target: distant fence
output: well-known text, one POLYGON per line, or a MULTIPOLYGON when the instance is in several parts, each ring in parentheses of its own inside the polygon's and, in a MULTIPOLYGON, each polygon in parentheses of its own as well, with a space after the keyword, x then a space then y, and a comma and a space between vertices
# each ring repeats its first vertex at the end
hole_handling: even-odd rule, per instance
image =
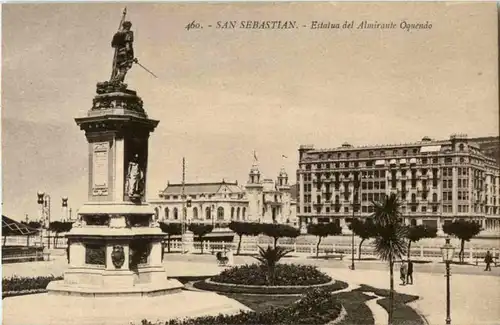
MULTIPOLYGON (((415 260, 432 260, 441 259, 442 255, 440 247, 432 247, 415 244, 413 244, 410 250, 410 257, 415 260)), ((499 248, 491 248, 475 247, 468 243, 464 250, 465 260, 470 263, 482 262, 488 250, 495 257, 499 256, 499 248)), ((293 254, 311 256, 316 255, 316 244, 312 243, 291 243, 279 242, 278 245, 284 248, 291 250, 293 254)), ((327 252, 341 253, 347 256, 352 255, 352 246, 348 244, 343 243, 341 244, 319 244, 319 255, 324 254, 327 252)), ((221 242, 203 242, 203 251, 207 254, 212 254, 215 252, 226 250, 230 248, 234 251, 237 249, 237 243, 221 242)), ((253 242, 254 243, 242 241, 240 251, 241 254, 258 254, 259 250, 259 246, 264 247, 271 243, 265 241, 253 242)), ((377 258, 374 246, 369 243, 365 243, 361 249, 361 258, 377 258)), ((182 252, 182 242, 179 240, 173 240, 170 244, 170 252, 182 252)), ((194 242, 194 249, 201 253, 201 242, 194 242)), ((355 260, 359 255, 359 245, 354 245, 355 260)), ((456 247, 455 254, 456 260, 458 260, 459 247, 456 247)))
MULTIPOLYGON (((43 244, 41 243, 42 241, 39 235, 34 235, 32 236, 9 236, 2 238, 2 245, 9 246, 42 246, 47 247, 48 245, 49 238, 45 236, 43 239, 43 244)), ((53 236, 50 237, 50 247, 53 248, 66 248, 67 244, 67 240, 63 235, 59 235, 55 242, 53 236), (54 242, 56 245, 54 247, 54 242)))
MULTIPOLYGON (((441 253, 440 246, 428 245, 419 245, 418 242, 412 244, 410 252, 410 258, 417 260, 441 259, 441 253)), ((500 253, 499 247, 491 247, 477 246, 472 243, 468 242, 464 251, 466 261, 471 263, 482 262, 488 249, 494 257, 498 257, 500 253)), ((292 254, 311 256, 316 254, 316 244, 312 242, 302 242, 298 243, 286 238, 279 239, 279 246, 292 250, 292 254)), ((49 238, 44 236, 42 245, 40 236, 20 236, 9 236, 5 238, 5 246, 41 246, 47 247, 49 238)), ((245 254, 257 254, 259 250, 258 246, 264 247, 269 244, 272 245, 272 241, 268 238, 262 237, 244 237, 241 244, 240 253, 245 254)), ((233 242, 211 241, 203 241, 203 253, 210 254, 229 249, 236 250, 238 244, 233 242)), ((350 243, 344 242, 339 243, 332 243, 320 244, 319 249, 319 255, 323 254, 327 251, 342 253, 347 256, 352 255, 352 247, 350 243)), ((373 245, 367 241, 362 245, 361 254, 361 258, 377 258, 373 245)), ((50 236, 50 247, 53 248, 65 249, 67 245, 67 239, 61 234, 56 241, 56 246, 54 246, 54 238, 50 236)), ((172 239, 170 243, 170 252, 182 252, 182 242, 178 239, 172 239)), ((194 241, 194 247, 197 252, 201 252, 201 242, 194 241)), ((359 245, 357 241, 354 246, 355 259, 358 259, 359 245)), ((458 260, 459 245, 455 245, 455 255, 458 260)), ((168 247, 165 244, 165 253, 168 247)))

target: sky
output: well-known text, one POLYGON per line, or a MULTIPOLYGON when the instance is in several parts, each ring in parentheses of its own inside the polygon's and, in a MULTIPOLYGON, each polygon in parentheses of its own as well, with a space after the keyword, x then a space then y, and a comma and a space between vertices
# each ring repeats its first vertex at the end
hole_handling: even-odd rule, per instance
MULTIPOLYGON (((161 122, 150 138, 147 195, 152 199, 170 182, 180 182, 182 175, 182 157, 186 157, 186 182, 212 182, 224 179, 246 183, 256 150, 263 177, 275 179, 283 165, 294 183, 298 160, 298 149, 301 144, 313 144, 318 148, 334 148, 346 141, 354 145, 415 142, 426 136, 442 140, 454 133, 482 136, 499 135, 497 8, 495 3, 261 3, 175 4, 127 3, 128 18, 133 24, 135 53, 140 62, 157 75, 156 79, 136 65, 129 71, 125 82, 142 97, 148 116, 161 122), (227 20, 296 20, 299 28, 290 30, 224 30, 207 27, 227 20), (398 28, 391 30, 309 29, 312 20, 328 22, 361 21, 396 22, 398 28), (402 20, 409 22, 431 22, 432 29, 407 31, 398 27, 402 20), (184 26, 194 20, 205 28, 186 30, 184 26)), ((85 116, 91 107, 96 83, 109 78, 113 54, 110 42, 120 20, 124 4, 81 3, 55 4, 4 4, 2 10, 2 213, 14 219, 37 218, 36 192, 42 190, 51 195, 53 220, 60 216, 62 196, 69 196, 69 205, 74 213, 87 200, 88 150, 84 133, 75 125, 74 118, 85 116)))

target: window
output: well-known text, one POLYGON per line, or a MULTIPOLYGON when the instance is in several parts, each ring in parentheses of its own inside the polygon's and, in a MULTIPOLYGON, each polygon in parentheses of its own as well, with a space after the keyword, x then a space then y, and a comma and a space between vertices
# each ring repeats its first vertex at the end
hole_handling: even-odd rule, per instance
POLYGON ((178 209, 176 208, 174 208, 173 212, 174 216, 174 220, 177 220, 178 218, 178 209))
POLYGON ((437 202, 438 198, 438 197, 437 193, 433 193, 432 196, 432 198, 433 202, 437 202))
POLYGON ((206 220, 210 220, 211 218, 211 209, 208 207, 206 207, 205 212, 205 218, 206 220))
POLYGON ((217 212, 217 220, 224 220, 224 208, 222 207, 218 207, 217 212))
POLYGON ((165 219, 168 219, 169 217, 169 208, 167 207, 165 207, 164 211, 165 215, 165 219))

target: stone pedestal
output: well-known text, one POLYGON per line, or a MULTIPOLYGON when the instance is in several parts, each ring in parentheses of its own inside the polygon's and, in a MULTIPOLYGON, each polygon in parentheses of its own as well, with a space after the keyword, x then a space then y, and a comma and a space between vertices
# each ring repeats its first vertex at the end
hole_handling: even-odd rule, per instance
POLYGON ((85 133, 89 146, 89 178, 88 201, 78 212, 78 220, 74 223, 71 231, 66 235, 69 246, 69 267, 64 273, 64 280, 51 282, 47 288, 49 295, 89 296, 152 296, 179 291, 183 286, 180 282, 168 279, 162 263, 162 241, 165 235, 154 220, 154 209, 145 201, 146 189, 149 136, 159 122, 148 118, 142 106, 142 101, 134 91, 126 89, 126 85, 106 82, 98 84, 92 108, 86 117, 76 119, 76 122, 85 133))
POLYGON ((193 253, 194 251, 194 236, 192 232, 188 230, 187 229, 181 237, 183 253, 193 253))

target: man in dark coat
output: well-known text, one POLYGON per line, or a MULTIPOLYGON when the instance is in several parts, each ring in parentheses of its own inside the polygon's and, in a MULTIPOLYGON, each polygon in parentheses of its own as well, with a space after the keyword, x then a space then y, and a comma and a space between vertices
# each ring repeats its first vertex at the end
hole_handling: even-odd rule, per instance
POLYGON ((407 278, 407 284, 413 284, 413 262, 410 260, 408 260, 407 278), (411 278, 411 283, 410 281, 411 278))
POLYGON ((484 271, 491 271, 491 262, 493 261, 492 256, 490 252, 491 251, 487 251, 485 258, 486 267, 484 271))

